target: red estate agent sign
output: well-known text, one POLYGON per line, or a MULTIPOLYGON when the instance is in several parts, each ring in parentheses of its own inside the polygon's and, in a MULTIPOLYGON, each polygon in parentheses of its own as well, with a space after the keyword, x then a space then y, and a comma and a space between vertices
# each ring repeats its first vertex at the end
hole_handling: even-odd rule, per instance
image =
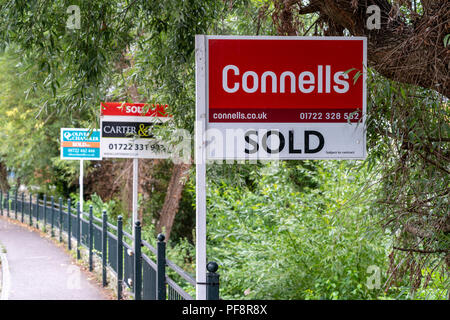
MULTIPOLYGON (((363 76, 354 83, 353 76, 357 71, 363 72, 364 50, 364 39, 358 38, 332 39, 323 38, 309 39, 289 38, 280 39, 209 39, 208 46, 209 122, 347 122, 343 114, 359 111, 359 117, 363 109, 363 76), (316 112, 316 117, 301 116, 302 113, 316 112), (333 112, 334 117, 326 117, 326 112, 333 112), (226 117, 227 114, 236 114, 235 118, 226 117), (258 115, 246 118, 249 113, 258 115), (341 117, 335 118, 340 113, 341 117)), ((359 121, 357 116, 351 121, 359 121)))
POLYGON ((205 129, 217 129, 212 132, 213 140, 207 153, 209 159, 247 159, 251 158, 266 159, 360 159, 366 156, 365 144, 364 117, 366 109, 366 38, 358 37, 258 37, 204 36, 206 75, 205 74, 207 124, 205 129), (229 129, 242 129, 244 134, 233 132, 237 144, 233 144, 227 137, 231 134, 229 129), (225 137, 221 140, 218 131, 225 137))

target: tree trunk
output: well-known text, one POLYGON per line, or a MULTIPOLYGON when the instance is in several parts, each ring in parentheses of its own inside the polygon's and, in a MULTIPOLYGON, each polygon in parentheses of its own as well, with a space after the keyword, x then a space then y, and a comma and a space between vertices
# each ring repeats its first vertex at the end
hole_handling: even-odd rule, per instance
MULTIPOLYGON (((169 239, 172 226, 179 207, 179 204, 184 186, 184 182, 191 164, 175 164, 172 171, 172 175, 168 187, 167 192, 156 228, 159 234, 164 226, 165 229, 165 235, 167 240, 169 239)), ((152 178, 151 174, 153 167, 158 161, 157 159, 140 159, 140 163, 138 188, 145 201, 150 195, 152 192, 145 187, 152 178)), ((139 94, 137 85, 133 82, 126 90, 127 94, 131 98, 133 102, 146 103, 146 99, 139 94)), ((139 208, 138 215, 139 220, 143 223, 143 208, 139 208)), ((123 59, 128 59, 130 66, 134 65, 133 58, 125 58, 123 59)), ((131 196, 128 203, 131 203, 132 198, 131 196)))
POLYGON ((157 232, 160 233, 164 230, 167 241, 169 239, 174 220, 179 208, 179 205, 186 180, 188 176, 189 170, 191 163, 184 163, 182 164, 174 164, 172 171, 172 175, 168 187, 163 207, 160 214, 160 218, 157 224, 157 232))
POLYGON ((1 162, 0 163, 0 187, 1 191, 5 192, 9 190, 10 188, 10 186, 7 179, 7 170, 5 165, 1 162))

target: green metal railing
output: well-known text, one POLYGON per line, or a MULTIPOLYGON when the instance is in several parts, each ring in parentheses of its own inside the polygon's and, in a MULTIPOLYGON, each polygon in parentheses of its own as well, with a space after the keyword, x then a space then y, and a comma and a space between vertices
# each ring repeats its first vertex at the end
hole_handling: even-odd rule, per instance
MULTIPOLYGON (((108 286, 108 270, 117 276, 117 297, 120 301, 123 297, 123 292, 126 287, 132 292, 135 300, 193 300, 192 296, 183 288, 188 286, 195 287, 196 283, 194 278, 171 261, 166 258, 166 250, 165 235, 159 234, 157 238, 157 249, 141 238, 141 226, 139 220, 134 227, 135 238, 123 229, 123 219, 119 215, 116 226, 108 222, 107 212, 103 211, 101 220, 94 216, 92 205, 89 209, 89 213, 82 212, 78 203, 74 210, 70 199, 67 200, 67 205, 63 206, 63 199, 59 198, 57 203, 52 195, 49 205, 46 194, 42 197, 29 195, 28 200, 24 193, 19 194, 16 190, 13 194, 0 192, 0 214, 20 221, 24 224, 27 216, 29 227, 34 225, 40 230, 40 224, 45 232, 49 226, 51 237, 58 237, 60 243, 64 240, 62 235, 66 233, 68 250, 72 250, 72 241, 76 241, 76 259, 81 259, 81 247, 87 248, 88 252, 89 271, 94 271, 94 256, 101 258, 102 282, 103 286, 108 286), (142 252, 143 248, 156 258, 154 262, 149 256, 142 252), (13 211, 15 217, 10 217, 13 211)), ((210 262, 207 266, 207 300, 219 300, 219 276, 216 272, 218 267, 216 263, 210 262)))

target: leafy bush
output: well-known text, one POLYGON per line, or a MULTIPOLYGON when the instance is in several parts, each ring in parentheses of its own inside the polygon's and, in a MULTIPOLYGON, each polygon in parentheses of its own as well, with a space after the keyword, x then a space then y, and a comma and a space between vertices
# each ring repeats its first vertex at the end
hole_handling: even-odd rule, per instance
MULTIPOLYGON (((113 219, 113 224, 116 224, 117 217, 121 214, 120 212, 120 208, 115 200, 112 200, 105 202, 101 199, 102 198, 95 193, 89 196, 91 198, 83 202, 83 211, 88 213, 90 209, 91 204, 93 208, 93 215, 99 218, 101 218, 104 210, 107 212, 109 220, 113 219)), ((73 205, 77 204, 79 200, 79 194, 71 193, 71 200, 73 205)))
POLYGON ((371 229, 373 222, 368 213, 371 194, 361 192, 367 173, 366 167, 362 167, 359 171, 353 170, 354 163, 330 161, 315 163, 307 161, 289 165, 285 162, 270 163, 263 168, 256 187, 253 191, 240 187, 233 187, 224 181, 211 181, 208 197, 208 259, 218 261, 220 268, 222 298, 277 299, 366 299, 377 298, 381 293, 381 289, 369 289, 367 285, 370 274, 368 268, 375 265, 383 271, 386 267, 388 239, 371 229), (292 183, 291 174, 300 172, 308 176, 308 180, 319 187, 313 188, 292 183), (304 166, 312 166, 316 170, 305 170, 304 166))

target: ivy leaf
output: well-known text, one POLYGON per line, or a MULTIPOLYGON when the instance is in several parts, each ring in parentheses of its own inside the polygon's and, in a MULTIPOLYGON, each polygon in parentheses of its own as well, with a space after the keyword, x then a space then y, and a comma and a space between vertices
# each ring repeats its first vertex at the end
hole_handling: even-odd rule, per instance
POLYGON ((450 34, 447 34, 444 38, 443 43, 444 41, 444 47, 447 47, 450 43, 450 34))
POLYGON ((353 84, 356 84, 357 81, 362 74, 362 72, 360 71, 358 71, 353 78, 353 84))

